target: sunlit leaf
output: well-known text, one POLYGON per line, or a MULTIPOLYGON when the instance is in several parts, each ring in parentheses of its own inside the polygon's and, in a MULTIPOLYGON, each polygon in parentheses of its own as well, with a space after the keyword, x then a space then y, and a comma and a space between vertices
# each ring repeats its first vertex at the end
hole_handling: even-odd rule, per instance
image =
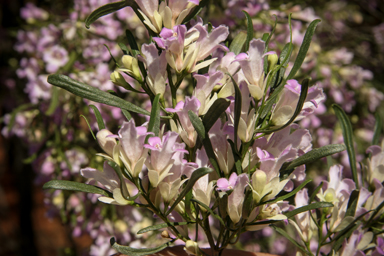
POLYGON ((85 23, 86 28, 88 28, 89 29, 91 24, 101 17, 112 13, 117 11, 128 6, 130 6, 131 0, 125 0, 121 1, 112 3, 109 3, 100 7, 95 10, 86 18, 85 23))
POLYGON ((99 129, 100 130, 105 129, 105 125, 102 117, 97 107, 93 105, 89 105, 89 106, 94 112, 94 114, 96 118, 99 129))
POLYGON ((127 101, 96 88, 72 79, 64 75, 56 74, 52 75, 48 76, 48 82, 53 85, 57 86, 66 90, 78 96, 97 102, 116 107, 137 113, 145 115, 151 114, 147 111, 127 101))
POLYGON ((103 195, 103 196, 112 197, 112 193, 109 192, 101 188, 86 184, 72 181, 62 180, 51 180, 43 185, 43 189, 69 190, 72 191, 84 192, 103 195))
POLYGON ((171 244, 171 242, 166 243, 154 248, 142 248, 140 249, 134 248, 127 246, 123 246, 117 243, 116 242, 114 237, 113 236, 110 240, 110 243, 113 249, 114 249, 120 253, 124 254, 128 256, 140 256, 154 254, 170 246, 171 244))

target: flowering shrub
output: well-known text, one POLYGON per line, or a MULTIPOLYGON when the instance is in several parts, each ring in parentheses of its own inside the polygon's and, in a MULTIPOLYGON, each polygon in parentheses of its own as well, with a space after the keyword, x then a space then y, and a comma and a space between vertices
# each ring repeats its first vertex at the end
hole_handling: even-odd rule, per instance
MULTIPOLYGON (((86 226, 98 246, 90 252, 94 255, 108 254, 109 249, 103 237, 117 235, 117 242, 126 244, 137 238, 126 230, 146 214, 131 209, 138 207, 150 209, 164 223, 141 229, 139 233, 169 228, 162 236, 172 242, 184 242, 188 253, 200 254, 199 246, 209 246, 215 254, 236 242, 245 231, 267 230, 272 228, 296 245, 298 254, 314 254, 325 253, 346 255, 350 252, 380 254, 382 239, 378 230, 381 214, 381 147, 369 147, 370 157, 367 169, 357 170, 350 125, 343 111, 338 106, 333 107, 341 123, 350 161, 347 170, 353 179, 343 179, 341 165, 332 166, 329 171, 330 182, 322 182, 310 196, 304 187, 307 183, 304 163, 345 150, 344 145, 329 145, 332 129, 319 128, 319 117, 325 111, 323 88, 348 112, 353 108, 352 91, 361 87, 363 80, 372 79, 372 74, 356 66, 349 67, 353 55, 343 48, 328 53, 334 58, 316 58, 319 51, 308 51, 318 20, 312 21, 304 35, 301 23, 282 12, 276 12, 279 18, 288 18, 287 27, 277 25, 275 33, 260 35, 261 39, 254 39, 251 16, 257 16, 260 10, 269 10, 266 3, 228 1, 227 17, 242 17, 241 9, 246 10, 247 33, 241 32, 233 37, 230 32, 237 32, 230 20, 219 20, 217 26, 206 24, 196 14, 207 1, 136 1, 116 2, 99 8, 85 20, 87 26, 91 25, 92 33, 86 33, 75 21, 102 3, 93 6, 77 3, 69 21, 60 25, 64 33, 54 25, 44 27, 36 33, 21 31, 16 49, 36 56, 23 60, 17 76, 28 79, 27 92, 33 104, 52 99, 51 103, 38 105, 47 116, 57 116, 56 127, 64 131, 51 133, 76 145, 88 141, 85 129, 74 129, 77 119, 68 118, 66 122, 59 118, 64 115, 71 116, 83 103, 57 86, 91 101, 95 117, 92 128, 99 130, 95 137, 104 152, 96 155, 105 159, 104 165, 97 161, 91 161, 92 168, 81 169, 80 174, 89 180, 88 185, 70 181, 52 181, 45 184, 45 188, 72 190, 99 194, 98 200, 104 203, 117 205, 119 220, 112 225, 97 205, 96 212, 86 198, 95 202, 97 195, 74 194, 64 202, 62 193, 55 192, 53 202, 62 209, 66 203, 75 212, 74 235, 81 233, 80 226, 86 226), (120 23, 108 16, 93 22, 107 13, 130 5, 151 36, 149 41, 140 36, 138 45, 136 33, 126 32, 128 45, 120 44, 121 52, 113 43, 123 31, 120 23), (316 79, 319 73, 326 78, 312 87, 304 77, 310 75, 316 79), (48 73, 66 73, 70 76, 52 75, 40 74, 42 68, 48 73), (340 76, 349 83, 335 84, 335 76, 340 76), (104 62, 112 58, 116 67, 114 71, 104 62), (296 229, 297 236, 287 233, 280 223, 285 223, 287 231, 296 229), (107 92, 114 88, 112 82, 120 88, 118 94, 107 92), (81 209, 88 209, 91 215, 80 216, 81 209), (312 137, 318 138, 313 144, 325 147, 312 149, 312 137), (77 45, 86 46, 83 52, 76 51, 77 45), (73 101, 60 109, 56 105, 73 101), (81 34, 78 44, 71 42, 81 34), (78 208, 79 200, 86 203, 78 208), (335 89, 342 85, 342 93, 335 89), (101 219, 103 225, 92 219, 101 219), (101 50, 104 43, 109 49, 101 50), (192 240, 194 232, 198 238, 192 240)), ((41 149, 36 164, 43 167, 40 182, 48 181, 56 170, 61 179, 80 181, 76 174, 94 153, 74 149, 59 142, 55 146, 41 149)), ((24 127, 38 114, 27 107, 26 115, 7 116, 4 121, 24 127)), ((169 243, 147 250, 121 246, 112 239, 112 247, 122 253, 148 254, 165 248, 169 243)), ((31 6, 21 14, 28 21, 47 18, 47 13, 31 6)), ((372 113, 378 106, 383 95, 371 87, 366 94, 375 96, 369 106, 372 113)), ((307 8, 303 13, 296 14, 295 19, 316 19, 315 15, 307 8)), ((30 142, 41 143, 51 136, 49 132, 30 142)), ((124 21, 124 8, 116 13, 117 20, 124 21)), ((18 135, 30 139, 27 129, 20 129, 18 135)), ((4 135, 12 130, 4 128, 4 135)), ((136 31, 144 28, 137 24, 136 31)), ((139 242, 130 246, 143 246, 139 242)), ((377 128, 375 142, 380 132, 377 128)), ((134 17, 131 10, 127 17, 134 17)))

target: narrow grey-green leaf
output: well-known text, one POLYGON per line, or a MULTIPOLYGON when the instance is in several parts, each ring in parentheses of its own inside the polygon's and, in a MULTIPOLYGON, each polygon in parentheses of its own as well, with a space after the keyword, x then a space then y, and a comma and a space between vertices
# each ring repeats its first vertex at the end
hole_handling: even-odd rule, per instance
POLYGON ((128 48, 124 43, 120 42, 118 42, 118 44, 124 55, 129 55, 129 53, 130 53, 128 48))
POLYGON ((121 109, 124 116, 126 117, 127 121, 129 121, 132 117, 130 113, 128 113, 130 112, 124 109, 121 109))
POLYGON ((205 139, 206 133, 203 122, 200 119, 193 111, 189 110, 188 113, 189 118, 193 126, 198 134, 202 139, 202 140, 205 139))
POLYGON ((210 132, 209 131, 219 118, 225 111, 229 106, 230 105, 230 101, 227 100, 222 98, 219 98, 214 102, 205 115, 202 121, 206 132, 210 132))
POLYGON ((203 0, 201 1, 200 1, 199 5, 193 8, 191 12, 186 16, 182 22, 182 24, 186 24, 187 23, 194 18, 195 18, 196 14, 197 16, 203 8, 209 3, 209 0, 203 0))
POLYGON ((157 94, 154 99, 152 106, 152 108, 150 118, 148 125, 148 132, 153 132, 155 136, 157 136, 159 135, 160 125, 160 105, 159 101, 160 97, 160 94, 157 94))
POLYGON ((234 52, 237 55, 241 52, 246 42, 247 37, 247 33, 243 31, 240 31, 235 37, 231 43, 230 47, 229 48, 230 52, 234 52))
POLYGON ((242 12, 245 14, 247 21, 247 36, 245 46, 245 52, 247 52, 249 48, 250 41, 253 39, 254 35, 254 33, 252 19, 249 14, 245 11, 242 12))
POLYGON ((309 79, 304 79, 302 83, 300 96, 294 113, 290 119, 283 125, 279 127, 272 127, 272 129, 262 130, 258 130, 255 132, 260 133, 264 133, 269 134, 273 132, 279 131, 279 130, 283 129, 288 126, 293 122, 294 122, 296 118, 300 113, 305 102, 306 96, 307 98, 307 93, 309 85, 309 79))
POLYGON ((102 91, 101 90, 83 83, 79 82, 68 77, 64 75, 56 74, 48 76, 48 82, 53 85, 57 86, 66 90, 78 96, 97 102, 116 107, 137 113, 145 115, 149 115, 149 112, 137 106, 118 97, 106 92, 102 91))
POLYGON ((383 129, 383 121, 381 117, 380 112, 376 112, 375 117, 376 123, 375 121, 374 134, 372 141, 372 145, 378 145, 379 143, 380 137, 382 133, 383 129))
POLYGON ((51 116, 55 111, 59 103, 59 88, 53 86, 52 91, 51 101, 47 111, 44 113, 48 116, 51 116))
POLYGON ((323 186, 323 185, 324 184, 322 180, 320 183, 312 193, 309 199, 309 203, 312 203, 312 200, 313 202, 317 194, 323 186))
POLYGON ((268 46, 271 39, 275 31, 277 23, 277 17, 276 15, 272 15, 275 16, 275 22, 271 32, 268 37, 265 41, 265 47, 266 45, 264 52, 265 53, 267 52, 269 47, 268 46))
POLYGON ((344 144, 330 144, 332 145, 327 145, 320 148, 313 149, 310 151, 299 157, 291 162, 284 163, 281 168, 280 171, 282 175, 291 174, 284 171, 286 170, 292 170, 297 167, 301 165, 310 163, 320 159, 327 156, 344 151, 346 148, 344 144))
POLYGON ((190 222, 172 222, 168 223, 163 223, 155 225, 150 226, 139 230, 137 233, 138 234, 142 234, 151 231, 160 230, 158 229, 166 228, 172 226, 178 226, 190 224, 190 222))
POLYGON ((89 29, 91 24, 101 17, 117 11, 130 5, 131 0, 125 0, 117 2, 107 4, 100 7, 95 10, 86 18, 85 23, 85 27, 89 29))
POLYGON ((280 228, 273 225, 271 227, 277 232, 283 236, 287 239, 297 247, 303 252, 307 253, 306 249, 302 246, 296 241, 284 230, 280 228))
POLYGON ((112 54, 109 47, 105 44, 104 45, 107 49, 112 59, 117 67, 119 67, 119 64, 118 63, 112 54))
POLYGON ((103 196, 112 197, 112 193, 98 187, 82 183, 72 181, 62 180, 51 180, 43 185, 43 189, 69 190, 72 191, 84 192, 103 195, 103 196))
POLYGON ((89 106, 94 112, 94 114, 96 118, 99 129, 100 130, 105 129, 105 125, 102 117, 97 107, 93 105, 89 105, 89 106))
POLYGON ((355 191, 354 189, 350 195, 348 203, 347 210, 345 214, 345 217, 350 216, 352 216, 352 218, 355 214, 358 201, 360 191, 355 189, 355 191))
POLYGON ((263 204, 269 203, 268 204, 274 203, 280 201, 282 201, 289 198, 293 196, 298 192, 307 184, 312 181, 311 179, 307 179, 297 187, 297 188, 290 192, 282 196, 280 196, 274 199, 267 201, 263 202, 263 204))
POLYGON ((165 215, 167 216, 177 205, 185 196, 192 188, 197 180, 206 175, 212 172, 212 170, 211 168, 201 167, 203 168, 196 169, 192 174, 190 179, 188 180, 186 185, 173 204, 169 209, 165 215))
POLYGON ((234 79, 231 74, 227 73, 230 77, 234 86, 235 90, 235 100, 234 119, 234 141, 235 149, 237 152, 238 148, 237 143, 238 132, 238 128, 240 120, 241 115, 242 101, 242 97, 241 92, 238 85, 234 79))
POLYGON ((114 249, 120 253, 124 254, 128 256, 141 256, 153 254, 163 250, 171 245, 171 242, 166 243, 154 248, 144 248, 140 249, 134 248, 127 246, 123 246, 117 243, 116 242, 114 237, 113 237, 110 239, 110 243, 113 249, 114 249))
POLYGON ((300 213, 316 209, 320 208, 333 207, 333 204, 328 202, 316 202, 318 203, 314 203, 304 206, 300 207, 294 210, 284 213, 284 215, 288 218, 290 218, 300 213))
POLYGON ((214 212, 211 208, 202 202, 196 199, 193 199, 192 197, 191 201, 196 203, 208 211, 211 216, 219 220, 220 223, 224 226, 226 225, 222 218, 218 215, 215 213, 214 212))
POLYGON ((89 130, 91 133, 91 134, 96 141, 96 138, 89 123, 87 119, 84 115, 80 115, 80 117, 83 117, 88 126, 89 130))
POLYGON ((350 165, 352 173, 352 177, 355 183, 356 187, 356 189, 359 189, 359 185, 358 181, 356 163, 356 156, 354 147, 353 136, 352 126, 350 121, 344 111, 341 107, 335 104, 332 105, 332 106, 338 119, 340 123, 344 140, 348 154, 349 160, 350 165))
POLYGON ((317 20, 312 21, 308 27, 306 32, 304 36, 304 38, 299 50, 298 55, 290 72, 287 78, 287 80, 292 79, 300 68, 305 58, 311 43, 312 38, 315 31, 316 27, 321 20, 319 19, 315 19, 317 20))

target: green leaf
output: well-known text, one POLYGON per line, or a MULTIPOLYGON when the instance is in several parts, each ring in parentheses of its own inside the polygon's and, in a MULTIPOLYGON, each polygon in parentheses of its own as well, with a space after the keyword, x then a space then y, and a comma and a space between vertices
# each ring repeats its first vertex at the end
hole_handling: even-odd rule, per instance
POLYGON ((113 197, 112 193, 98 187, 82 183, 72 181, 62 180, 51 180, 43 185, 43 189, 49 189, 64 190, 68 190, 81 192, 85 192, 89 193, 98 194, 109 197, 113 197))
POLYGON ((105 125, 102 117, 97 107, 93 105, 89 105, 89 107, 93 109, 95 117, 96 117, 97 122, 99 129, 100 130, 105 129, 105 125))
POLYGON ((276 203, 274 202, 282 201, 289 198, 293 196, 298 192, 307 184, 312 181, 311 179, 307 179, 297 187, 297 188, 290 192, 284 195, 268 201, 263 202, 262 204, 267 204, 276 203))
POLYGON ((148 132, 153 132, 155 136, 157 136, 159 135, 160 125, 160 103, 159 105, 160 94, 157 94, 154 99, 153 103, 152 104, 152 108, 149 122, 148 127, 148 132))
POLYGON ((345 144, 347 149, 349 160, 350 165, 352 173, 352 177, 355 183, 356 187, 356 189, 359 189, 359 185, 358 181, 356 163, 356 156, 354 148, 353 135, 352 126, 349 119, 348 118, 343 109, 339 106, 335 104, 332 105, 332 106, 339 121, 341 125, 342 132, 345 144))
POLYGON ((110 243, 113 249, 114 249, 120 253, 124 254, 128 256, 140 256, 154 254, 170 246, 172 242, 168 242, 164 244, 154 248, 144 248, 140 249, 128 247, 129 246, 124 246, 117 244, 114 237, 113 236, 110 240, 110 243))
POLYGON ((195 199, 191 199, 191 201, 196 203, 208 211, 214 218, 218 219, 220 223, 224 226, 225 226, 225 223, 221 217, 213 212, 213 210, 208 206, 200 201, 195 199))
POLYGON ((272 225, 271 227, 277 232, 283 236, 287 239, 302 251, 305 252, 307 252, 305 248, 302 246, 296 241, 284 230, 278 227, 272 225))
POLYGON ((262 130, 257 130, 254 132, 259 133, 264 133, 269 134, 273 132, 279 131, 279 130, 283 129, 288 126, 293 122, 294 122, 296 118, 300 113, 305 102, 306 96, 307 98, 307 93, 309 85, 309 79, 304 79, 302 83, 301 91, 299 100, 298 101, 295 111, 291 118, 283 125, 279 127, 272 127, 272 129, 262 130))
POLYGON ((124 43, 120 42, 118 42, 118 44, 124 55, 129 55, 129 53, 130 53, 128 48, 124 43))
POLYGON ((268 37, 265 41, 265 47, 266 45, 264 52, 265 54, 268 50, 268 46, 271 39, 275 31, 275 30, 277 23, 277 17, 276 15, 272 15, 275 16, 275 23, 273 27, 271 32, 268 37))
POLYGON ((304 206, 298 208, 289 212, 284 213, 284 215, 288 218, 290 218, 300 213, 316 209, 321 208, 331 207, 335 206, 331 203, 327 202, 316 202, 318 203, 314 203, 304 206))
POLYGON ((354 189, 350 195, 348 203, 347 210, 345 214, 345 217, 352 216, 352 218, 355 214, 357 206, 359 195, 360 191, 355 189, 355 191, 354 189))
POLYGON ((163 223, 155 225, 150 226, 139 230, 137 233, 138 234, 142 234, 151 231, 160 230, 158 229, 166 228, 172 226, 178 226, 190 224, 192 222, 172 222, 168 223, 163 223))
POLYGON ((235 90, 235 98, 234 117, 234 142, 236 152, 238 149, 237 143, 238 133, 238 128, 241 115, 242 101, 242 97, 241 92, 238 85, 234 79, 231 74, 227 73, 230 77, 234 86, 235 90))
POLYGON ((297 72, 300 68, 305 58, 311 43, 312 38, 315 31, 316 27, 321 20, 319 19, 315 19, 317 20, 312 21, 308 27, 308 28, 304 36, 304 38, 299 50, 298 55, 291 70, 291 71, 286 79, 288 80, 293 78, 297 72))
POLYGON ((380 138, 383 128, 383 121, 381 117, 379 112, 376 112, 375 117, 376 123, 375 121, 374 134, 372 141, 372 145, 378 145, 379 143, 380 138))
POLYGON ((51 100, 50 104, 46 112, 44 113, 48 116, 51 116, 55 111, 59 103, 59 88, 55 87, 52 88, 52 93, 51 100))
POLYGON ((332 246, 332 249, 336 251, 340 250, 339 249, 342 245, 346 239, 348 239, 351 235, 360 225, 359 224, 352 226, 347 232, 343 232, 342 235, 339 236, 332 240, 335 241, 332 246))
POLYGON ((247 33, 243 31, 240 31, 235 37, 231 43, 230 48, 229 46, 230 52, 234 52, 237 55, 241 52, 246 42, 247 37, 247 33))
POLYGON ((337 153, 344 151, 346 148, 344 144, 330 144, 332 145, 327 145, 320 148, 313 149, 310 151, 299 157, 291 162, 284 163, 281 168, 280 171, 280 177, 284 178, 283 177, 290 174, 293 170, 295 168, 301 165, 311 163, 324 157, 337 153))
POLYGON ((314 201, 315 197, 320 190, 323 186, 323 185, 324 184, 322 180, 320 183, 316 188, 311 195, 309 199, 309 203, 312 203, 310 202, 314 201))
POLYGON ((199 136, 203 139, 205 139, 206 135, 206 133, 205 128, 203 123, 200 119, 193 111, 189 110, 188 113, 189 118, 191 122, 199 136))
POLYGON ((194 112, 190 111, 188 113, 189 119, 190 117, 191 122, 198 134, 206 151, 208 157, 215 170, 220 177, 220 170, 211 142, 209 138, 208 132, 205 128, 203 123, 200 119, 194 112))
POLYGON ((89 29, 91 24, 101 17, 117 11, 128 6, 129 6, 131 1, 125 0, 117 2, 107 4, 100 7, 95 10, 86 18, 85 23, 85 27, 89 29))
MULTIPOLYGON (((126 30, 126 36, 128 40, 128 44, 129 44, 132 50, 140 51, 135 38, 133 34, 130 30, 126 30)), ((135 56, 133 51, 132 54, 135 58, 136 56, 136 54, 135 56)))
POLYGON ((89 123, 87 119, 84 115, 80 115, 80 117, 83 117, 86 122, 91 133, 91 134, 96 141, 96 138, 93 132, 89 123))
POLYGON ((130 111, 124 110, 126 109, 121 109, 123 114, 126 118, 128 121, 132 118, 132 117, 129 112, 130 111))
POLYGON ((230 101, 227 100, 222 98, 219 98, 214 102, 205 115, 202 121, 203 124, 206 132, 210 132, 209 131, 219 118, 225 111, 230 105, 230 101))
POLYGON ((189 13, 184 19, 182 22, 182 24, 186 24, 187 23, 195 17, 209 2, 209 0, 203 0, 201 1, 200 1, 199 5, 193 8, 189 13))
POLYGON ((244 199, 242 209, 242 218, 246 220, 249 216, 254 208, 254 204, 253 195, 252 189, 250 189, 249 186, 246 190, 244 197, 244 199))
POLYGON ((145 115, 149 115, 149 112, 135 105, 120 98, 83 83, 74 80, 64 75, 56 74, 48 76, 48 82, 53 85, 57 86, 66 90, 78 96, 97 102, 116 107, 137 113, 145 115))
POLYGON ((165 215, 168 216, 177 205, 185 196, 192 188, 197 180, 205 175, 206 175, 212 172, 212 169, 210 168, 209 168, 204 167, 196 169, 192 174, 191 177, 187 182, 186 186, 185 187, 179 195, 178 197, 170 208, 165 215))
POLYGON ((245 46, 245 52, 247 52, 249 48, 250 41, 253 39, 254 35, 252 19, 249 14, 245 11, 242 12, 245 14, 247 21, 247 36, 245 46))
POLYGON ((112 54, 109 47, 105 44, 104 45, 107 49, 112 59, 117 67, 119 67, 119 64, 118 63, 112 54))

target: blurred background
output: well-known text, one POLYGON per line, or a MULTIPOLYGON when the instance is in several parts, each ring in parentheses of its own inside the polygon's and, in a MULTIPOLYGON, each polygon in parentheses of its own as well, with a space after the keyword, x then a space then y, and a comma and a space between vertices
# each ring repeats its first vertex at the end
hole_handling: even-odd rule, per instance
MULTIPOLYGON (((110 255, 114 253, 109 247, 109 237, 115 236, 124 244, 132 246, 155 242, 156 235, 136 235, 137 230, 154 222, 149 213, 142 213, 128 207, 121 208, 103 205, 93 196, 83 194, 58 191, 42 191, 42 185, 52 179, 61 179, 83 181, 79 173, 80 168, 88 166, 98 167, 102 165, 102 160, 94 155, 100 150, 90 131, 96 131, 95 119, 90 104, 95 104, 99 109, 109 130, 115 131, 125 118, 120 110, 83 100, 57 88, 53 88, 45 81, 49 73, 62 73, 103 90, 114 90, 116 94, 145 108, 150 106, 148 100, 116 86, 110 81, 110 73, 116 68, 110 54, 118 59, 123 55, 117 43, 128 44, 124 36, 126 28, 133 32, 138 42, 147 42, 148 36, 144 27, 129 7, 99 19, 89 30, 85 29, 83 22, 93 9, 112 1, 106 0, 42 1, 0 0, 0 131, 0 255, 110 255)), ((313 83, 325 91, 327 98, 314 115, 301 121, 299 125, 311 130, 314 148, 333 143, 342 143, 342 135, 330 106, 334 103, 340 104, 351 118, 354 129, 359 162, 364 157, 366 148, 372 143, 374 126, 377 115, 383 116, 384 82, 384 2, 379 0, 313 1, 219 0, 211 0, 209 7, 201 15, 205 21, 214 25, 225 24, 232 30, 229 40, 246 29, 244 10, 252 16, 256 37, 272 31, 276 16, 277 26, 269 48, 279 53, 289 40, 288 14, 293 12, 292 31, 296 54, 302 41, 306 28, 311 21, 318 18, 322 20, 316 31, 312 45, 301 71, 295 78, 299 81, 308 76, 313 78, 313 83)), ((255 251, 265 251, 288 256, 289 243, 268 229, 244 236, 241 242, 243 248, 255 251), (276 236, 274 244, 266 240, 272 236, 276 236)), ((325 174, 328 166, 333 163, 348 165, 346 154, 342 153, 307 168, 307 175, 315 180, 325 174)))

